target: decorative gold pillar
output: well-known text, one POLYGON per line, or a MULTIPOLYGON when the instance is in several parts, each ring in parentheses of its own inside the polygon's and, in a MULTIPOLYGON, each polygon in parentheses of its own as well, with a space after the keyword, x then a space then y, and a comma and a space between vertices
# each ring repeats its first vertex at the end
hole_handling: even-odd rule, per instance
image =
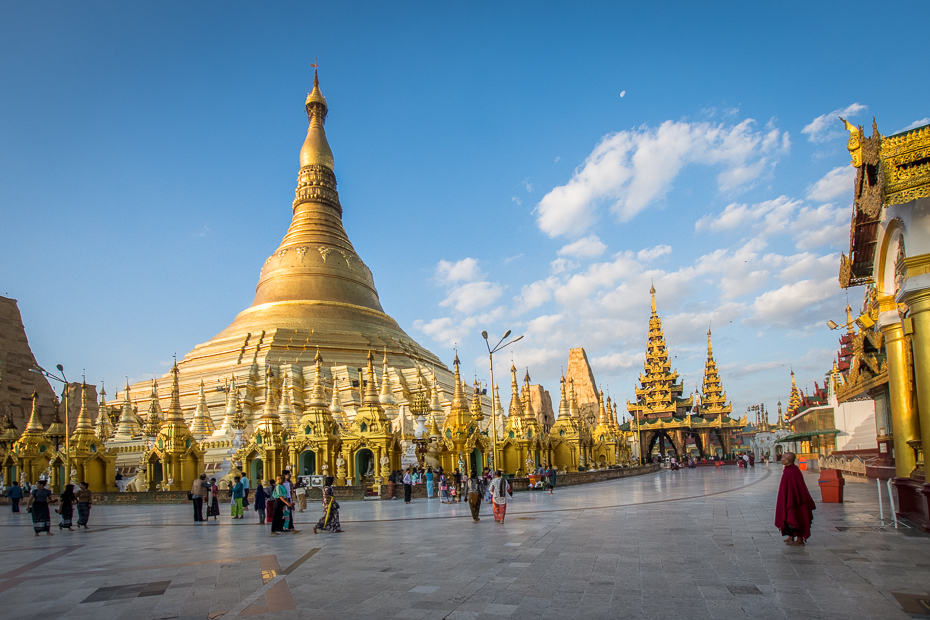
POLYGON ((926 455, 930 446, 930 289, 924 289, 905 295, 904 299, 910 310, 909 315, 913 323, 913 338, 912 342, 915 372, 915 380, 917 396, 918 421, 924 456, 924 472, 927 470, 926 455))
POLYGON ((914 450, 906 442, 919 439, 921 426, 909 384, 908 354, 906 350, 907 344, 903 331, 903 327, 900 321, 881 326, 885 339, 888 374, 888 383, 893 430, 895 467, 897 477, 908 477, 916 466, 914 450))

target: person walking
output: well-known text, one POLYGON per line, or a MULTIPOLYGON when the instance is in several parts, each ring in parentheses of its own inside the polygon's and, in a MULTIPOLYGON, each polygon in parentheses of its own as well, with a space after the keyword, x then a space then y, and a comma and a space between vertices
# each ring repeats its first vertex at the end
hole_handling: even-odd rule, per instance
POLYGON ((556 486, 557 476, 557 470, 554 466, 550 466, 548 474, 549 484, 549 490, 551 496, 556 486))
POLYGON ((462 482, 462 475, 459 469, 455 468, 453 475, 454 487, 454 491, 453 502, 461 502, 462 482))
POLYGON ((39 480, 34 489, 30 492, 30 496, 27 505, 27 509, 32 515, 35 536, 39 536, 42 531, 46 532, 49 536, 53 535, 50 529, 50 521, 49 504, 52 494, 51 490, 45 488, 45 481, 39 480))
POLYGON ((293 529, 290 522, 292 512, 294 505, 287 495, 288 491, 285 485, 285 476, 278 476, 276 479, 276 485, 272 495, 275 500, 271 528, 271 535, 276 536, 283 532, 288 531, 292 533, 299 533, 299 530, 293 529))
POLYGON ((754 468, 755 460, 755 456, 753 452, 749 452, 748 455, 748 459, 749 467, 754 468))
POLYGON ((207 502, 207 521, 211 515, 216 521, 219 514, 218 491, 219 490, 215 478, 211 478, 209 484, 207 485, 208 489, 207 502))
POLYGON ((23 497, 23 489, 19 486, 19 482, 14 480, 11 487, 6 491, 5 496, 11 499, 12 507, 12 513, 16 514, 20 514, 19 504, 23 497))
POLYGON ((290 504, 289 516, 286 522, 286 530, 292 530, 294 527, 294 517, 296 505, 296 494, 295 494, 290 470, 283 470, 284 481, 284 485, 287 491, 287 499, 290 504))
POLYGON ((259 524, 264 524, 266 521, 266 508, 268 497, 263 486, 259 483, 256 489, 254 508, 258 516, 259 524))
POLYGON ((451 502, 448 488, 448 484, 445 475, 440 474, 440 479, 439 483, 440 487, 440 495, 441 503, 446 504, 451 502))
POLYGON ((795 463, 796 455, 791 452, 786 452, 782 458, 784 468, 778 492, 776 503, 775 525, 786 538, 783 542, 790 546, 804 546, 806 541, 810 536, 811 525, 813 518, 813 511, 817 508, 809 492, 804 480, 803 475, 795 463))
POLYGON ((61 521, 59 525, 59 530, 66 529, 73 532, 72 524, 74 505, 76 498, 73 484, 67 484, 63 492, 59 497, 59 507, 56 511, 61 517, 61 521))
POLYGON ((305 512, 307 505, 307 490, 302 478, 298 476, 294 489, 295 489, 296 500, 298 507, 298 512, 305 512))
POLYGON ((250 480, 244 472, 241 476, 241 481, 243 485, 243 509, 247 508, 249 502, 250 488, 250 480))
POLYGON ((204 522, 203 511, 203 505, 205 497, 209 494, 206 482, 206 474, 202 474, 193 482, 190 494, 193 505, 195 522, 204 522))
POLYGON ((494 518, 496 522, 503 524, 505 519, 508 497, 512 497, 512 490, 508 481, 502 477, 502 472, 499 470, 495 472, 495 477, 491 484, 492 493, 493 511, 494 518))
POLYGON ((428 499, 432 498, 434 494, 434 475, 431 467, 428 467, 426 471, 425 478, 426 490, 428 499))
POLYGON ((334 478, 328 475, 324 481, 324 485, 322 488, 322 496, 323 515, 318 522, 313 528, 313 533, 317 534, 319 529, 336 533, 342 533, 339 515, 339 502, 335 501, 333 487, 334 478))
POLYGON ((396 500, 396 494, 397 474, 396 470, 392 470, 389 476, 388 481, 388 495, 390 500, 396 500))
POLYGON ((465 483, 465 492, 473 520, 476 525, 480 520, 479 516, 480 510, 482 491, 482 486, 478 478, 476 470, 471 470, 470 476, 465 483))
POLYGON ((274 511, 275 498, 272 496, 276 485, 273 480, 268 480, 264 490, 266 495, 266 522, 270 523, 271 522, 274 511))
POLYGON ((412 484, 412 478, 411 469, 408 467, 404 474, 403 478, 404 492, 404 500, 406 504, 411 504, 412 484))
POLYGON ((235 483, 232 489, 232 497, 231 514, 233 519, 243 519, 243 505, 244 487, 240 476, 235 476, 234 479, 235 483))
POLYGON ((92 496, 87 482, 80 482, 79 489, 76 493, 76 503, 78 515, 78 519, 77 524, 78 528, 83 527, 89 530, 88 523, 92 502, 92 496))

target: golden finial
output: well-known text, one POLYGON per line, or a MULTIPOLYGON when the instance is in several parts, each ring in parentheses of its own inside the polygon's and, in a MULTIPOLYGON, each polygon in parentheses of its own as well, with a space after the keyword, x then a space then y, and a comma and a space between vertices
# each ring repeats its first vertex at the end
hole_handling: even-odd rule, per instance
POLYGON ((655 297, 656 291, 654 287, 654 283, 653 285, 651 281, 650 293, 651 295, 651 309, 653 314, 657 313, 656 312, 656 306, 655 297))

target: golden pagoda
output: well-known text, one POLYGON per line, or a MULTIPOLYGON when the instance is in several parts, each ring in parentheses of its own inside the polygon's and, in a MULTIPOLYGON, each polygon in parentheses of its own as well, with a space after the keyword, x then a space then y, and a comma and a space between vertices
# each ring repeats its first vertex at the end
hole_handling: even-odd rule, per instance
POLYGON ((727 415, 731 410, 720 387, 720 379, 713 356, 709 331, 708 336, 708 357, 705 369, 705 394, 697 415, 692 415, 694 397, 682 398, 683 386, 678 382, 678 373, 671 368, 660 318, 656 310, 655 288, 651 287, 651 308, 644 374, 640 375, 641 388, 636 388, 637 402, 626 404, 632 420, 621 426, 621 431, 631 431, 637 434, 642 454, 637 456, 647 461, 657 445, 660 454, 666 454, 666 441, 679 457, 684 456, 689 437, 700 443, 699 450, 706 456, 712 456, 716 451, 710 441, 716 435, 723 455, 730 453, 729 430, 744 427, 745 421, 733 420, 727 415))
MULTIPOLYGON (((437 455, 441 466, 448 471, 452 471, 462 464, 466 470, 474 469, 480 473, 487 464, 487 459, 490 454, 490 441, 486 434, 482 432, 480 425, 484 418, 481 406, 481 395, 477 382, 473 387, 473 396, 470 408, 467 400, 460 374, 460 362, 456 353, 454 361, 453 397, 451 407, 445 418, 437 455)), ((468 471, 462 471, 462 475, 467 475, 468 471)))
MULTIPOLYGON (((194 481, 204 470, 203 451, 196 443, 184 419, 179 399, 179 372, 178 365, 174 364, 171 370, 172 384, 169 408, 164 421, 153 440, 152 445, 143 453, 142 463, 146 464, 147 488, 151 491, 185 491, 190 489, 194 481)), ((124 402, 124 417, 127 406, 124 402)), ((126 399, 128 403, 128 389, 126 399)))
POLYGON ((579 419, 572 415, 572 411, 566 388, 566 380, 563 375, 560 380, 560 393, 559 414, 549 432, 550 442, 549 463, 561 471, 577 471, 580 456, 584 449, 584 435, 582 425, 579 419))
POLYGON ((544 448, 542 441, 544 432, 535 415, 526 415, 531 412, 529 375, 528 370, 524 382, 523 392, 521 395, 516 376, 516 368, 512 364, 512 394, 509 414, 504 429, 504 436, 499 449, 502 456, 501 470, 508 472, 521 472, 525 475, 539 466, 542 460, 541 452, 544 448))
POLYGON ((791 377, 792 385, 789 397, 788 405, 784 417, 784 421, 787 422, 788 420, 799 412, 802 405, 802 396, 801 392, 797 386, 794 372, 791 369, 791 377))
POLYGON ((610 405, 605 403, 604 391, 599 391, 600 408, 596 426, 593 431, 594 444, 592 448, 593 461, 591 465, 596 468, 604 468, 617 463, 617 445, 618 441, 617 434, 610 422, 610 414, 606 413, 610 410, 610 405))
MULTIPOLYGON (((318 475, 335 473, 328 464, 335 461, 340 441, 339 428, 327 404, 323 385, 322 356, 318 350, 315 357, 315 371, 314 380, 307 405, 298 423, 298 432, 288 440, 288 444, 291 455, 291 463, 296 463, 298 475, 318 475)), ((338 396, 338 391, 333 392, 338 396)))
POLYGON ((116 450, 106 450, 104 443, 95 433, 92 419, 87 406, 87 385, 82 382, 81 391, 81 405, 75 428, 70 438, 70 446, 69 459, 73 477, 69 482, 86 482, 90 490, 98 492, 114 492, 118 490, 115 484, 115 474, 116 450))
POLYGON ((38 480, 39 476, 49 468, 49 456, 56 453, 56 447, 47 437, 40 418, 39 395, 35 390, 32 395, 32 411, 28 422, 22 433, 12 446, 13 463, 10 473, 18 475, 20 479, 33 483, 38 480))
MULTIPOLYGON (((442 383, 451 385, 451 373, 438 357, 412 340, 382 308, 371 271, 357 254, 344 229, 332 153, 324 128, 329 109, 315 71, 313 88, 304 102, 309 126, 299 156, 299 170, 290 225, 279 246, 262 265, 252 305, 238 314, 229 326, 207 342, 196 346, 177 364, 182 375, 181 398, 186 411, 192 411, 197 405, 199 382, 209 386, 225 384, 233 374, 247 377, 243 402, 247 419, 253 425, 262 413, 264 393, 261 383, 265 367, 274 367, 276 379, 272 391, 275 398, 286 378, 297 417, 302 413, 304 385, 309 388, 310 378, 304 381, 304 370, 312 370, 314 352, 319 349, 332 367, 363 368, 369 349, 381 349, 394 369, 412 369, 418 361, 429 363, 442 383)), ((208 390, 208 404, 222 405, 222 395, 208 390)))

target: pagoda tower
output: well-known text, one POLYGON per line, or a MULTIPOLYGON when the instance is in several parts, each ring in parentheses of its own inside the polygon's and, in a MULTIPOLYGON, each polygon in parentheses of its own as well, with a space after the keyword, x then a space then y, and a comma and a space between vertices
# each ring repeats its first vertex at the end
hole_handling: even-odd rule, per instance
MULTIPOLYGON (((267 368, 273 368, 277 379, 271 392, 276 401, 281 403, 282 365, 298 376, 302 368, 312 369, 315 351, 319 349, 333 370, 340 369, 340 385, 347 385, 346 373, 365 366, 369 350, 382 350, 395 376, 419 363, 428 363, 447 393, 452 383, 452 373, 438 357, 415 342, 382 307, 371 271, 356 252, 342 223, 343 208, 337 190, 334 158, 324 128, 329 109, 315 69, 313 87, 304 104, 309 126, 299 154, 299 169, 292 209, 292 221, 281 242, 262 265, 253 301, 219 334, 194 348, 177 363, 183 379, 179 397, 186 413, 192 413, 199 399, 199 385, 202 380, 208 389, 206 395, 209 407, 224 407, 224 394, 210 386, 225 385, 233 375, 247 378, 242 402, 248 422, 254 427, 262 414, 265 391, 260 384, 267 368)), ((291 384, 292 402, 300 417, 309 386, 291 384)), ((395 395, 408 388, 403 377, 398 377, 400 385, 391 380, 387 387, 396 388, 395 395)), ((345 391, 340 397, 349 410, 345 391)), ((140 405, 144 411, 149 401, 146 397, 140 405)), ((135 386, 135 393, 148 393, 135 386)), ((160 397, 168 397, 164 386, 160 397)))
POLYGON ((712 416, 729 416, 732 412, 732 404, 727 402, 726 394, 722 389, 721 381, 713 353, 710 328, 707 333, 708 341, 708 350, 703 383, 703 392, 701 396, 699 408, 700 415, 705 418, 712 416))
POLYGON ((784 421, 787 422, 792 417, 798 413, 802 404, 802 396, 801 392, 797 386, 794 372, 791 369, 791 377, 792 385, 790 393, 788 405, 784 415, 784 421))
POLYGON ((646 358, 644 365, 645 374, 640 374, 640 387, 635 390, 637 399, 635 403, 626 402, 629 414, 642 420, 683 417, 693 404, 693 396, 682 400, 683 386, 678 382, 679 374, 671 369, 670 362, 660 318, 657 313, 654 286, 650 288, 651 300, 651 314, 647 339, 646 358))

